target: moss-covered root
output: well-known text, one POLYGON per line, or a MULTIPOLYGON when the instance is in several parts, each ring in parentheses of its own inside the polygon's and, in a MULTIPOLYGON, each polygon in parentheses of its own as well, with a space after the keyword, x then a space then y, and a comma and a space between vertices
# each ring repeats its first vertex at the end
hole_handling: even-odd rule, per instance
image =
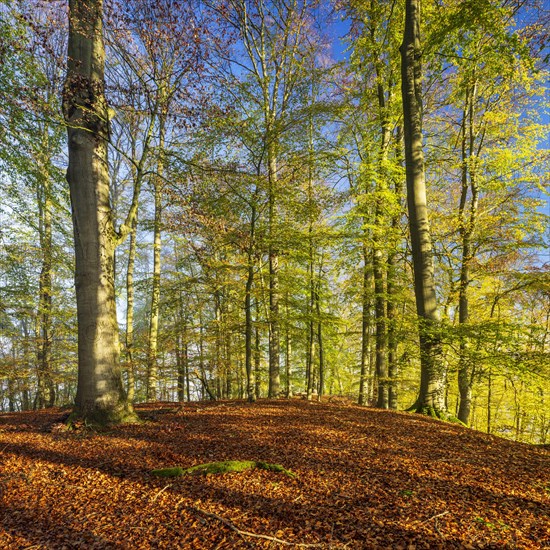
POLYGON ((262 462, 256 462, 256 468, 262 469, 275 472, 282 473, 292 478, 297 478, 296 474, 286 469, 282 466, 278 464, 274 464, 262 462))
POLYGON ((452 415, 446 411, 438 410, 433 407, 429 406, 424 406, 424 407, 413 409, 413 411, 430 417, 439 419, 445 421, 462 425, 463 426, 467 426, 456 417, 452 415))
POLYGON ((296 475, 279 464, 274 464, 258 461, 221 461, 201 464, 188 468, 175 467, 152 470, 151 474, 161 477, 176 477, 184 475, 195 475, 200 474, 204 475, 215 474, 220 474, 236 472, 240 472, 255 468, 282 473, 295 479, 296 475))

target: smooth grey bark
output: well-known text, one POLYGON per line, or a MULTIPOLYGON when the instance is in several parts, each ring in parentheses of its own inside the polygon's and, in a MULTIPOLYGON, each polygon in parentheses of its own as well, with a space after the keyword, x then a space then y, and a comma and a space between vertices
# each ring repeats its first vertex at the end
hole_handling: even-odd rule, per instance
MULTIPOLYGON (((474 257, 474 250, 472 239, 477 224, 479 192, 476 169, 477 157, 475 147, 474 111, 477 89, 474 76, 473 81, 466 91, 465 106, 462 123, 461 158, 462 162, 461 179, 461 195, 459 207, 459 231, 461 239, 461 260, 459 284, 459 326, 464 329, 469 322, 470 314, 469 309, 469 287, 471 280, 471 263, 474 257)), ((461 332, 460 337, 458 377, 459 394, 460 398, 459 402, 458 419, 468 426, 472 402, 473 372, 473 367, 468 357, 468 340, 466 335, 461 332)))
POLYGON ((372 269, 369 252, 365 242, 363 242, 363 262, 362 301, 361 345, 359 390, 358 405, 364 405, 368 404, 370 397, 368 374, 370 351, 370 322, 371 316, 370 314, 372 305, 370 297, 371 287, 371 271, 372 269))
POLYGON ((406 0, 405 26, 401 51, 403 115, 407 194, 407 200, 413 261, 414 283, 418 322, 421 368, 421 375, 419 395, 411 410, 441 417, 447 416, 445 404, 445 368, 443 360, 440 332, 440 320, 437 307, 432 249, 426 193, 422 131, 421 47, 420 32, 420 0, 406 0))
POLYGON ((137 216, 133 222, 130 234, 126 280, 127 301, 126 308, 126 324, 125 347, 127 375, 127 397, 130 402, 133 402, 135 394, 135 371, 134 348, 134 302, 135 298, 134 275, 136 251, 137 223, 137 216))
MULTIPOLYGON (((276 230, 278 221, 276 200, 277 180, 277 161, 274 144, 268 144, 268 149, 269 209, 268 229, 269 233, 269 248, 268 252, 269 260, 269 374, 268 397, 278 397, 280 390, 280 331, 279 308, 279 254, 277 242, 276 230)), ((273 139, 268 131, 268 140, 273 139)), ((268 123, 273 126, 273 120, 268 123)))
MULTIPOLYGON (((315 297, 317 321, 317 338, 319 353, 319 373, 318 396, 320 398, 324 395, 325 389, 325 379, 326 377, 324 345, 322 326, 322 315, 320 299, 320 288, 316 289, 315 297)), ((321 274, 322 270, 320 267, 318 286, 319 288, 321 284, 321 274)))
MULTIPOLYGON (((388 403, 390 409, 397 409, 398 401, 397 379, 398 373, 398 336, 397 325, 398 315, 397 300, 398 284, 396 271, 398 263, 398 245, 397 238, 401 222, 401 211, 398 207, 392 217, 391 223, 392 239, 392 245, 388 254, 387 265, 387 301, 388 343, 388 376, 389 380, 388 395, 388 403)), ((398 127, 395 138, 396 159, 399 165, 401 165, 402 159, 402 128, 398 127)), ((399 204, 402 195, 403 185, 401 178, 398 178, 395 183, 394 192, 396 199, 399 204)))
POLYGON ((184 323, 181 330, 177 329, 176 338, 176 352, 177 374, 177 393, 179 402, 184 402, 187 396, 187 401, 190 401, 189 374, 189 351, 187 331, 187 327, 184 323))
POLYGON ((74 413, 91 421, 103 424, 134 420, 135 416, 123 388, 119 363, 119 342, 116 312, 114 278, 114 254, 117 241, 109 195, 109 179, 107 157, 107 149, 109 134, 109 115, 104 93, 104 76, 105 54, 102 32, 103 1, 99 0, 80 1, 69 0, 69 15, 68 68, 63 100, 64 114, 67 126, 69 163, 67 173, 71 202, 75 250, 75 284, 77 303, 78 337, 78 382, 74 413))
MULTIPOLYGON (((154 189, 154 200, 155 208, 153 230, 154 235, 153 242, 153 269, 151 293, 151 308, 150 312, 147 355, 147 401, 155 401, 158 396, 158 338, 160 307, 161 267, 161 259, 162 237, 161 233, 162 213, 162 196, 160 174, 155 178, 154 189)), ((159 173, 161 169, 159 165, 159 173)))
POLYGON ((292 338, 289 324, 290 324, 289 318, 288 303, 287 299, 286 312, 286 317, 287 321, 285 333, 285 397, 289 398, 291 394, 291 367, 292 345, 292 338))
POLYGON ((314 372, 313 368, 315 352, 315 324, 313 316, 315 301, 314 261, 313 256, 312 231, 312 227, 310 222, 309 233, 309 263, 308 267, 309 285, 309 298, 308 311, 309 315, 308 326, 308 335, 306 355, 306 399, 311 399, 314 388, 314 372))
MULTIPOLYGON (((39 278, 39 290, 37 324, 36 332, 38 339, 37 353, 38 375, 38 388, 35 401, 35 408, 53 407, 56 399, 56 388, 53 380, 52 365, 52 245, 52 214, 53 206, 51 193, 52 189, 51 175, 47 167, 49 161, 41 154, 38 160, 41 179, 38 186, 39 226, 39 235, 41 255, 41 270, 39 278)), ((47 152, 48 140, 47 133, 43 139, 43 150, 47 152)))
POLYGON ((260 397, 261 393, 261 377, 260 373, 261 363, 261 356, 260 341, 261 339, 259 322, 260 320, 260 309, 258 299, 255 299, 255 319, 256 321, 254 329, 254 352, 253 356, 254 360, 255 394, 256 399, 260 397))
POLYGON ((147 400, 154 401, 158 398, 158 338, 160 315, 161 267, 162 235, 162 195, 164 172, 164 156, 167 110, 167 101, 161 92, 159 102, 162 106, 159 123, 159 155, 157 171, 153 179, 154 203, 155 207, 153 229, 153 272, 151 294, 151 309, 150 313, 147 355, 147 400))
POLYGON ((247 253, 247 276, 245 292, 245 361, 246 383, 246 392, 248 401, 252 403, 256 401, 256 389, 255 372, 253 368, 253 356, 252 337, 253 333, 252 306, 252 288, 254 283, 255 267, 254 262, 255 238, 255 231, 257 214, 256 203, 257 189, 256 187, 251 207, 251 215, 249 233, 249 241, 247 253))
POLYGON ((381 69, 377 66, 376 72, 378 81, 377 90, 379 115, 381 130, 380 148, 378 162, 377 194, 375 204, 375 226, 373 236, 374 243, 372 264, 373 268, 375 299, 376 354, 376 373, 378 382, 377 401, 377 408, 388 408, 389 404, 388 395, 388 368, 387 359, 388 345, 387 322, 386 274, 387 266, 384 258, 385 226, 386 222, 383 203, 387 189, 387 172, 386 167, 388 156, 388 151, 391 135, 388 117, 388 106, 386 100, 386 93, 381 81, 381 69))

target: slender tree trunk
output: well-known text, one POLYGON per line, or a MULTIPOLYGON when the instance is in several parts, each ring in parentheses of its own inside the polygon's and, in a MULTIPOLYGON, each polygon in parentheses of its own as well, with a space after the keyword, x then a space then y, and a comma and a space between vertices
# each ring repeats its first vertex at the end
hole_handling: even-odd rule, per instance
POLYGON ((116 241, 109 195, 107 148, 109 130, 107 105, 104 94, 104 72, 105 54, 102 33, 103 0, 92 0, 85 2, 69 0, 69 15, 68 70, 64 93, 64 113, 67 124, 69 164, 67 172, 71 201, 75 248, 75 283, 77 302, 78 336, 78 382, 75 411, 78 415, 99 423, 119 422, 135 418, 123 388, 119 363, 119 344, 114 281, 114 256, 116 241))
MULTIPOLYGON (((459 285, 459 325, 463 330, 469 322, 469 298, 468 291, 470 283, 470 265, 474 256, 472 248, 472 239, 477 220, 478 202, 478 187, 476 173, 476 162, 474 124, 474 108, 476 96, 475 80, 466 92, 466 107, 463 114, 462 135, 462 167, 461 196, 459 210, 460 231, 462 252, 459 285), (467 213, 468 193, 471 193, 469 209, 467 213)), ((459 358, 458 381, 460 400, 458 417, 465 425, 469 424, 472 397, 473 375, 473 367, 468 357, 468 337, 461 331, 460 339, 459 358)))
POLYGON ((54 407, 56 396, 55 386, 52 377, 52 344, 51 323, 52 301, 52 218, 51 177, 46 167, 47 159, 40 159, 41 183, 38 190, 40 241, 42 263, 39 281, 39 298, 37 324, 38 348, 37 352, 38 374, 38 389, 36 399, 36 406, 40 408, 45 406, 54 407))
POLYGON ((314 318, 315 296, 314 266, 312 233, 312 225, 310 222, 309 231, 309 264, 308 269, 309 283, 308 334, 306 364, 306 398, 310 400, 314 389, 314 374, 313 370, 315 351, 315 323, 314 318))
POLYGON ((287 306, 287 324, 286 328, 285 351, 285 365, 286 381, 285 394, 286 398, 289 398, 291 393, 291 365, 292 343, 291 331, 289 326, 288 305, 287 306))
POLYGON ((252 308, 252 289, 254 281, 254 257, 255 239, 256 209, 255 200, 256 202, 257 188, 253 196, 253 202, 251 210, 251 214, 247 260, 247 278, 245 292, 245 361, 246 383, 246 392, 248 401, 252 403, 256 401, 256 384, 254 375, 253 362, 252 333, 253 335, 252 308))
POLYGON ((149 329, 147 361, 147 401, 155 401, 158 396, 158 338, 160 307, 161 267, 162 227, 162 184, 164 173, 164 157, 165 123, 166 115, 162 114, 160 122, 159 151, 160 155, 158 163, 157 173, 154 179, 154 200, 155 204, 154 225, 153 260, 153 273, 151 295, 151 307, 149 329))
POLYGON ((488 379, 488 386, 487 409, 487 433, 491 435, 492 429, 492 413, 491 409, 492 405, 492 395, 493 387, 492 370, 493 369, 489 368, 488 379))
POLYGON ((376 357, 376 372, 378 381, 377 408, 388 408, 388 379, 387 352, 387 326, 385 272, 387 267, 384 261, 385 221, 383 206, 384 195, 387 189, 386 174, 387 152, 390 139, 390 131, 386 113, 386 105, 383 86, 379 83, 378 88, 379 114, 381 121, 381 139, 378 163, 377 197, 376 196, 373 258, 372 262, 374 282, 375 298, 376 357))
MULTIPOLYGON (((378 242, 373 251, 373 261, 372 259, 375 296, 375 346, 377 386, 377 399, 376 406, 379 408, 388 408, 388 389, 387 348, 386 313, 386 306, 384 273, 385 268, 381 246, 378 242)), ((377 207, 377 214, 376 218, 379 218, 378 213, 379 207, 377 207)))
POLYGON ((137 216, 133 221, 130 236, 126 281, 127 298, 126 311, 126 325, 125 346, 127 366, 127 393, 128 401, 133 402, 135 395, 135 372, 134 349, 134 274, 136 250, 137 224, 137 216))
POLYGON ((368 382, 368 370, 370 351, 370 317, 371 303, 369 295, 371 291, 370 275, 371 265, 370 267, 369 255, 366 242, 363 242, 363 277, 362 300, 362 317, 361 340, 360 380, 358 405, 366 405, 369 399, 368 382))
POLYGON ((260 318, 258 301, 256 298, 255 303, 255 319, 256 321, 254 329, 254 358, 255 398, 258 399, 261 394, 261 377, 260 373, 261 363, 260 335, 260 329, 259 322, 260 318))
MULTIPOLYGON (((7 378, 7 382, 8 412, 16 412, 15 381, 15 377, 9 373, 7 378)), ((13 348, 13 364, 15 365, 17 360, 15 353, 15 348, 13 348)))
MULTIPOLYGON (((318 394, 319 400, 324 395, 325 389, 325 359, 321 315, 321 308, 319 290, 317 288, 315 299, 316 303, 317 325, 317 337, 319 353, 319 377, 318 394)), ((319 287, 320 285, 320 274, 319 276, 319 287)))
POLYGON ((439 313, 437 309, 432 251, 426 194, 422 138, 421 57, 420 26, 420 0, 406 0, 405 30, 401 48, 402 62, 402 95, 403 101, 407 199, 413 263, 416 304, 419 326, 419 337, 421 364, 421 375, 419 396, 411 409, 440 417, 448 415, 445 406, 445 370, 442 354, 439 313))
MULTIPOLYGON (((388 332, 388 375, 389 379, 388 398, 390 409, 397 409, 398 397, 397 389, 398 359, 397 349, 398 345, 397 330, 397 321, 398 313, 396 300, 398 287, 396 269, 397 271, 398 245, 398 237, 400 224, 401 214, 400 208, 396 208, 396 211, 392 217, 391 225, 392 237, 392 245, 388 254, 387 267, 387 310, 388 332)), ((396 135, 396 155, 399 165, 401 165, 402 137, 403 139, 401 127, 398 127, 396 135)), ((397 203, 400 204, 402 192, 402 181, 399 177, 396 182, 394 191, 397 203)))
POLYGON ((247 258, 249 263, 245 294, 245 368, 247 381, 246 388, 247 397, 249 402, 256 402, 255 380, 252 362, 253 357, 252 340, 253 327, 252 324, 252 305, 251 294, 254 275, 254 267, 252 263, 252 258, 250 253, 247 258))
POLYGON ((176 334, 176 349, 177 371, 177 387, 178 401, 183 402, 186 397, 189 402, 189 352, 188 329, 185 318, 185 314, 183 306, 183 298, 181 293, 178 299, 178 308, 176 334))
POLYGON ((280 392, 280 335, 279 312, 279 257, 276 233, 277 221, 276 197, 277 175, 277 162, 273 144, 268 144, 269 203, 269 235, 270 239, 269 246, 269 304, 270 308, 269 329, 269 380, 268 397, 277 397, 280 392))

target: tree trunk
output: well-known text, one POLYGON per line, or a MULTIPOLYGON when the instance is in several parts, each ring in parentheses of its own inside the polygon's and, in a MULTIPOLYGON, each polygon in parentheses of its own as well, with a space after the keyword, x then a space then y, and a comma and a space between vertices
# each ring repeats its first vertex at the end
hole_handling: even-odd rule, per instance
MULTIPOLYGON (((38 374, 38 389, 35 403, 37 408, 54 406, 56 397, 55 387, 52 377, 52 364, 51 357, 52 345, 51 322, 52 300, 52 216, 51 177, 47 167, 47 160, 40 157, 40 172, 42 176, 38 191, 40 244, 42 259, 42 265, 39 280, 39 298, 37 324, 38 347, 37 352, 38 374)), ((46 137, 45 142, 44 146, 48 146, 46 137)))
MULTIPOLYGON (((325 359, 323 337, 322 330, 321 311, 319 291, 317 289, 316 296, 316 311, 318 319, 317 326, 317 336, 319 352, 319 374, 318 397, 320 398, 324 395, 325 389, 325 359)), ((319 285, 320 287, 320 280, 319 285)))
POLYGON ((391 133, 387 113, 387 108, 384 89, 381 82, 381 70, 377 64, 377 76, 378 84, 377 88, 379 117, 381 126, 381 138, 378 162, 377 194, 375 208, 375 225, 373 233, 374 246, 372 263, 374 280, 375 300, 376 356, 376 373, 378 382, 377 407, 387 409, 389 405, 388 398, 387 331, 387 325, 385 276, 386 266, 384 261, 385 221, 383 206, 384 195, 387 189, 387 173, 386 166, 391 133))
POLYGON ((254 282, 254 264, 255 238, 256 219, 257 215, 256 210, 256 202, 258 191, 256 187, 252 200, 251 213, 247 259, 247 276, 245 292, 245 360, 246 384, 246 392, 248 401, 252 403, 256 401, 256 388, 255 373, 253 367, 253 353, 252 338, 253 334, 252 309, 252 289, 254 282))
POLYGON ((189 334, 187 320, 185 314, 182 294, 180 294, 178 306, 178 322, 181 327, 177 326, 177 331, 178 339, 177 344, 180 356, 178 362, 178 401, 182 402, 186 400, 189 402, 191 400, 190 379, 189 341, 189 334))
MULTIPOLYGON (((478 187, 476 173, 476 160, 474 124, 474 108, 476 96, 475 77, 472 85, 466 91, 466 107, 463 114, 462 135, 462 167, 461 196, 459 210, 459 218, 462 253, 459 286, 459 324, 463 330, 469 322, 469 305, 470 265, 473 259, 472 239, 477 220, 478 206, 478 187), (469 193, 471 194, 468 212, 466 207, 469 193)), ((468 339, 466 334, 461 330, 460 338, 458 380, 460 399, 458 417, 464 424, 468 425, 470 419, 473 379, 473 367, 468 357, 468 339)))
POLYGON ((292 344, 292 340, 289 323, 288 306, 287 304, 287 324, 286 328, 285 351, 285 391, 285 397, 289 398, 291 394, 291 364, 292 344))
POLYGON ((420 23, 420 0, 406 0, 405 30, 401 48, 402 64, 402 93, 403 103, 407 197, 413 264, 416 305, 419 324, 419 338, 421 365, 421 375, 419 395, 411 410, 441 417, 447 416, 445 405, 445 370, 442 355, 439 314, 437 309, 431 241, 426 194, 422 137, 421 60, 420 23))
MULTIPOLYGON (((392 217, 391 225, 392 235, 392 244, 388 255, 387 266, 387 306, 388 338, 388 375, 389 379, 388 398, 390 409, 397 409, 398 400, 397 385, 398 366, 397 351, 398 344, 397 329, 397 306, 396 302, 397 298, 396 294, 398 289, 396 272, 397 266, 398 244, 397 240, 398 238, 401 216, 401 210, 399 206, 392 217)), ((399 126, 396 133, 396 157, 400 167, 402 160, 402 130, 399 126)), ((402 181, 399 177, 396 182, 394 191, 396 199, 399 205, 402 193, 402 181)))
POLYGON ((268 397, 278 397, 280 390, 280 341, 279 318, 279 254, 277 249, 276 236, 277 215, 275 195, 276 194, 277 172, 277 164, 274 149, 274 144, 268 145, 269 205, 269 235, 270 241, 268 254, 269 254, 269 306, 270 311, 269 320, 269 378, 268 397))
POLYGON ((253 327, 252 324, 252 305, 251 294, 254 275, 254 268, 252 254, 248 253, 248 274, 246 283, 245 298, 245 368, 247 381, 246 390, 248 401, 252 402, 256 401, 255 380, 252 362, 253 357, 252 340, 253 327))
POLYGON ((135 416, 124 392, 119 363, 119 342, 116 312, 114 278, 114 256, 116 241, 109 195, 109 181, 107 155, 107 146, 109 134, 108 111, 104 93, 104 70, 105 56, 102 32, 102 0, 85 1, 69 0, 69 15, 68 69, 64 92, 64 113, 67 125, 69 163, 67 172, 71 201, 75 249, 75 283, 77 303, 78 335, 78 383, 75 404, 75 413, 91 421, 103 424, 134 420, 135 416))
POLYGON ((133 350, 134 352, 134 273, 136 249, 137 218, 135 218, 132 225, 130 236, 126 281, 127 298, 126 317, 126 330, 125 345, 128 381, 127 379, 127 397, 129 402, 133 402, 135 394, 135 364, 133 350))
POLYGON ((164 163, 163 159, 165 131, 165 114, 162 114, 160 123, 159 151, 160 155, 158 163, 157 173, 154 178, 154 200, 155 204, 154 225, 153 258, 153 273, 151 295, 151 307, 149 327, 147 362, 147 401, 155 401, 158 396, 158 363, 157 363, 160 304, 161 266, 161 250, 162 244, 161 240, 162 220, 162 180, 164 172, 164 163))
POLYGON ((370 267, 368 250, 365 241, 363 244, 363 277, 362 300, 362 316, 361 339, 360 377, 358 404, 363 405, 368 404, 369 395, 368 384, 368 368, 369 358, 370 336, 370 314, 371 304, 369 296, 371 286, 370 283, 370 267))
POLYGON ((261 360, 260 337, 260 329, 259 325, 260 317, 258 300, 255 300, 255 319, 256 321, 254 329, 254 367, 255 389, 255 398, 258 399, 261 394, 261 378, 260 374, 261 360))

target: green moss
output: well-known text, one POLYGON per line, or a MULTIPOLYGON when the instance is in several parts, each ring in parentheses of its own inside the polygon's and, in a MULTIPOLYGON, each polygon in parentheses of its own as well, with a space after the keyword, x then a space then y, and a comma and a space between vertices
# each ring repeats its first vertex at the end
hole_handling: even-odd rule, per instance
POLYGON ((214 474, 237 473, 256 468, 285 474, 295 479, 296 475, 282 466, 277 464, 272 464, 259 461, 232 461, 223 461, 200 464, 189 468, 184 469, 180 467, 176 467, 152 470, 151 474, 162 477, 175 477, 183 475, 209 475, 214 474))
POLYGON ((414 412, 425 415, 429 417, 434 418, 448 422, 455 423, 464 426, 466 425, 456 417, 452 415, 446 411, 436 409, 430 406, 425 406, 417 409, 412 409, 414 412))
POLYGON ((140 421, 131 404, 123 401, 112 407, 101 407, 99 406, 82 409, 75 407, 66 422, 68 429, 76 428, 81 423, 87 428, 95 429, 122 424, 135 423, 139 423, 140 421))
POLYGON ((446 420, 446 421, 460 425, 464 427, 467 427, 467 425, 458 418, 452 415, 448 415, 448 417, 446 420))
POLYGON ((246 470, 256 468, 256 462, 252 461, 223 461, 219 462, 216 462, 200 464, 183 470, 185 474, 201 474, 205 475, 214 474, 220 474, 245 471, 246 470))
POLYGON ((296 474, 286 469, 282 466, 278 464, 273 464, 262 462, 256 462, 256 467, 262 469, 275 472, 282 473, 292 478, 297 478, 296 474))

